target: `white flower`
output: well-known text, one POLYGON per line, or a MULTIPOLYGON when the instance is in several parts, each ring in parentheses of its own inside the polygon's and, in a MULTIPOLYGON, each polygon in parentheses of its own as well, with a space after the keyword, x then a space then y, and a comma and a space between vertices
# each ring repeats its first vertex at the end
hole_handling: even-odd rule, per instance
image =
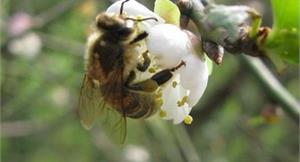
POLYGON ((157 64, 160 69, 172 68, 182 61, 185 62, 186 65, 179 68, 177 72, 174 73, 174 77, 164 86, 162 88, 162 96, 163 104, 161 108, 161 115, 164 119, 173 120, 174 125, 184 121, 189 124, 192 119, 189 114, 192 108, 198 101, 201 97, 206 87, 208 78, 208 68, 205 60, 198 57, 186 32, 184 32, 174 25, 166 24, 161 24, 153 27, 149 30, 149 36, 146 41, 147 46, 150 54, 154 56, 157 64))
MULTIPOLYGON (((156 92, 162 102, 161 107, 160 115, 163 119, 172 120, 175 125, 184 121, 186 124, 190 124, 193 120, 191 116, 189 115, 193 106, 199 101, 206 87, 208 78, 208 70, 207 63, 204 57, 200 58, 203 54, 198 54, 199 50, 194 50, 194 44, 188 34, 175 25, 167 24, 163 24, 164 20, 148 9, 134 0, 130 0, 124 4, 124 12, 129 16, 136 17, 141 15, 144 17, 155 17, 159 20, 158 22, 148 21, 142 22, 144 26, 143 29, 147 31, 149 35, 146 39, 146 44, 142 41, 141 46, 145 45, 150 54, 151 62, 150 69, 146 72, 138 72, 138 80, 147 79, 156 72, 165 69, 176 67, 182 60, 186 65, 181 67, 173 73, 173 77, 169 81, 159 88, 156 92)), ((119 14, 121 4, 124 0, 116 2, 109 7, 106 12, 109 13, 119 14)))

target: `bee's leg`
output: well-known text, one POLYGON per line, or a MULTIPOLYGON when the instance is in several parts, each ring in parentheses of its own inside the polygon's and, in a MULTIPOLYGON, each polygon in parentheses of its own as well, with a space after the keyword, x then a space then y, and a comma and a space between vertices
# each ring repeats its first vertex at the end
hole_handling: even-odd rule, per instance
POLYGON ((127 83, 126 86, 129 90, 139 91, 148 92, 153 92, 161 85, 165 83, 170 80, 173 76, 172 72, 174 72, 180 68, 181 66, 185 65, 185 62, 181 61, 180 64, 179 64, 175 67, 174 68, 161 70, 161 71, 155 74, 150 78, 140 82, 136 83, 127 83))
POLYGON ((136 73, 133 71, 132 70, 129 74, 129 75, 125 83, 126 86, 133 82, 134 81, 136 77, 136 73))
POLYGON ((130 43, 131 44, 133 44, 140 41, 144 39, 148 36, 148 33, 144 31, 145 32, 143 32, 136 36, 137 37, 133 39, 130 43))
POLYGON ((151 60, 148 55, 148 50, 146 51, 142 54, 144 60, 143 63, 138 63, 137 68, 139 71, 144 72, 147 70, 151 62, 151 60))

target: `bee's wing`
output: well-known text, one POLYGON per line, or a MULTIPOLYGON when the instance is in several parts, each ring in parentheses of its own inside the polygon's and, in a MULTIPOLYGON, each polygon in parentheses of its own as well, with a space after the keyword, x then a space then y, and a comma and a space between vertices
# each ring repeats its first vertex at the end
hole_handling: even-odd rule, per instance
POLYGON ((92 85, 88 80, 87 76, 85 74, 83 81, 80 93, 79 104, 78 114, 80 119, 81 123, 85 129, 91 129, 91 128, 93 125, 98 116, 100 115, 104 105, 103 99, 101 95, 101 93, 99 89, 93 87, 92 85))
POLYGON ((123 143, 125 139, 126 135, 126 117, 119 113, 114 109, 105 103, 103 96, 99 88, 94 87, 92 82, 88 80, 88 78, 85 74, 83 81, 80 93, 78 113, 81 123, 85 129, 91 129, 94 124, 98 118, 101 123, 103 129, 107 132, 108 136, 113 138, 117 143, 123 143))
POLYGON ((123 144, 125 141, 127 133, 127 121, 125 116, 123 116, 115 110, 113 109, 107 109, 105 117, 101 119, 101 125, 103 129, 104 129, 107 136, 114 142, 123 144))

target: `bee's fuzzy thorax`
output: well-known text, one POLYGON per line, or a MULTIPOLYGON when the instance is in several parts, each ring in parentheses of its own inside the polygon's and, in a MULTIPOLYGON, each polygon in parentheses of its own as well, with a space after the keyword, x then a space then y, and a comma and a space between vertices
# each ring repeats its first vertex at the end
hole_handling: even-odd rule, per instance
POLYGON ((84 61, 85 65, 85 69, 86 71, 88 70, 88 66, 90 66, 89 63, 90 63, 92 58, 91 58, 93 53, 92 52, 92 47, 97 40, 101 35, 101 33, 99 32, 95 32, 91 33, 89 37, 88 36, 85 50, 84 58, 85 62, 84 61))

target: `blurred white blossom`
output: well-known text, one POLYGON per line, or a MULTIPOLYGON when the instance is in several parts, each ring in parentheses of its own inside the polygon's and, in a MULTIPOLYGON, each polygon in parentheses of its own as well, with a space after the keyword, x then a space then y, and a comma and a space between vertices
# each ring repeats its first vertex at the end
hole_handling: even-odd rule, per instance
POLYGON ((14 14, 11 18, 8 24, 9 33, 12 35, 18 35, 22 33, 32 27, 33 23, 32 17, 26 13, 21 12, 17 12, 19 13, 14 14))
POLYGON ((125 148, 124 153, 124 157, 126 161, 131 162, 146 162, 150 161, 150 156, 148 151, 144 148, 140 146, 134 145, 129 145, 125 148))
POLYGON ((63 87, 58 87, 54 89, 51 94, 51 98, 54 103, 58 106, 65 106, 68 102, 70 98, 70 94, 68 90, 69 89, 67 89, 63 87))
POLYGON ((42 42, 40 37, 35 33, 31 32, 24 35, 11 41, 8 46, 8 49, 12 54, 24 57, 25 58, 33 58, 39 54, 42 47, 42 42))

